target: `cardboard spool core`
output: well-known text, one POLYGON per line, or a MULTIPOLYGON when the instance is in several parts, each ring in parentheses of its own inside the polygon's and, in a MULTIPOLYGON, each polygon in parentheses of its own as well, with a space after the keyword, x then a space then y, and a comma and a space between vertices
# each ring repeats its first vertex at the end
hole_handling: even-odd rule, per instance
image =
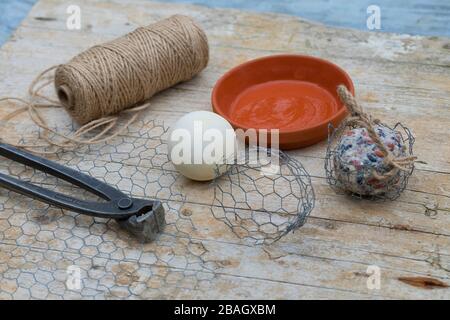
POLYGON ((73 105, 73 97, 70 89, 65 85, 62 85, 57 88, 57 95, 62 105, 69 110, 73 110, 74 106, 73 105))

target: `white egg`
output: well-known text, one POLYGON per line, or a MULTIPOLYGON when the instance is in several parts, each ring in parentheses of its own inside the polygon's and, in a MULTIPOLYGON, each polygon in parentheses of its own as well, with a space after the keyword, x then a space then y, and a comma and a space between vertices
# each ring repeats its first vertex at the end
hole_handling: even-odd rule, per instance
POLYGON ((234 158, 236 135, 230 123, 222 117, 215 113, 207 111, 196 111, 187 114, 180 118, 171 128, 169 135, 169 155, 174 166, 181 174, 190 179, 200 181, 206 181, 211 180, 224 173, 227 169, 229 164, 234 158))

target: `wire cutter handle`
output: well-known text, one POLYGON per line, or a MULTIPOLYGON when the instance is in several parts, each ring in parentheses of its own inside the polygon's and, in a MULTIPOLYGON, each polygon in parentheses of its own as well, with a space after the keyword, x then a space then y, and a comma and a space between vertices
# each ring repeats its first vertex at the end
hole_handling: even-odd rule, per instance
POLYGON ((58 207, 79 213, 97 217, 106 218, 123 219, 152 209, 151 201, 147 200, 129 199, 131 198, 124 196, 116 201, 100 202, 87 201, 78 199, 71 196, 50 190, 28 182, 20 180, 10 176, 0 173, 0 186, 24 195, 58 207), (147 206, 143 203, 147 201, 147 206))
POLYGON ((0 173, 0 186, 4 187, 16 192, 42 201, 49 204, 76 212, 93 216, 105 218, 123 219, 131 216, 140 214, 152 210, 153 201, 147 200, 130 198, 120 191, 94 178, 80 172, 3 143, 0 143, 0 155, 56 177, 89 191, 106 200, 105 202, 96 202, 77 199, 68 195, 53 191, 31 183, 0 173))
POLYGON ((0 155, 12 160, 18 162, 66 181, 79 187, 85 189, 106 200, 112 200, 124 197, 123 193, 107 184, 87 175, 44 158, 40 157, 17 148, 0 142, 0 155))

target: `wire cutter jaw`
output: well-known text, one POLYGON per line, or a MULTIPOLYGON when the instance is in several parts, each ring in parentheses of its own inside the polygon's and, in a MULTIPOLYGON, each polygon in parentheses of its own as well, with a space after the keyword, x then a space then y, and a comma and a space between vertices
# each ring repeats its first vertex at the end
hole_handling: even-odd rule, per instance
POLYGON ((127 230, 141 241, 144 242, 151 242, 157 237, 158 233, 162 232, 164 228, 165 224, 165 212, 162 203, 158 201, 152 201, 150 211, 148 204, 143 206, 141 210, 139 210, 140 214, 135 214, 125 219, 118 219, 116 220, 122 228, 127 230))

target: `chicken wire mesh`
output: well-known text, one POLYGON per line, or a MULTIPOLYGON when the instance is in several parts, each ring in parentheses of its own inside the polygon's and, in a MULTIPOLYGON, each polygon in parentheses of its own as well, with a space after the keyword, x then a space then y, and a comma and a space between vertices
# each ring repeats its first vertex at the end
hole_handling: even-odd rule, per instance
MULTIPOLYGON (((201 241, 195 238, 195 226, 183 207, 185 199, 175 185, 178 177, 175 172, 164 169, 168 162, 164 144, 160 138, 167 130, 154 122, 141 123, 140 130, 133 126, 123 137, 118 137, 111 143, 80 147, 76 150, 52 155, 52 160, 85 173, 117 187, 124 192, 139 197, 163 200, 166 212, 166 227, 154 243, 144 244, 120 228, 115 220, 96 218, 59 209, 0 188, 0 238, 1 244, 0 263, 1 298, 13 298, 59 299, 64 298, 159 298, 181 295, 184 290, 195 290, 199 287, 207 288, 217 266, 213 260, 209 261, 205 256, 207 252, 201 241), (79 289, 66 286, 68 267, 79 267, 81 282, 79 289)), ((102 201, 91 194, 52 176, 2 158, 0 171, 59 192, 66 193, 81 199, 102 201)))
MULTIPOLYGON (((250 191, 247 206, 239 201, 228 208, 225 200, 219 206, 216 201, 218 189, 226 191, 225 182, 229 183, 233 190, 254 190, 235 182, 235 178, 256 185, 251 179, 260 167, 248 165, 233 165, 228 173, 212 183, 199 183, 191 181, 178 174, 168 158, 167 141, 168 128, 161 122, 150 120, 142 120, 129 127, 125 133, 109 142, 82 146, 73 150, 47 155, 51 160, 88 174, 119 189, 125 193, 137 197, 162 200, 166 213, 166 227, 153 243, 142 243, 121 228, 114 220, 91 217, 56 208, 4 189, 0 189, 0 298, 25 298, 48 299, 84 298, 101 299, 129 298, 202 297, 203 292, 222 283, 227 283, 216 272, 228 264, 234 254, 243 255, 237 251, 227 258, 220 246, 220 240, 208 249, 209 227, 221 231, 214 236, 220 239, 252 238, 257 243, 272 242, 303 223, 313 204, 313 193, 309 177, 301 164, 284 154, 280 154, 282 174, 264 176, 274 183, 271 193, 281 195, 281 208, 271 204, 269 194, 258 186, 267 187, 263 180, 258 180, 257 192, 265 196, 266 201, 262 207, 252 205, 250 191), (68 268, 73 266, 80 269, 81 286, 74 289, 67 286, 68 268), (243 217, 241 205, 251 213, 251 217, 243 220, 247 234, 237 230, 236 216, 243 217), (231 226, 233 232, 229 235, 223 227, 223 222, 231 226), (266 230, 267 222, 276 227, 276 231, 266 230), (291 190, 295 196, 289 200, 285 190, 291 190), (220 210, 226 209, 226 217, 220 216, 220 210), (286 183, 283 189, 278 181, 282 180, 286 183), (212 214, 213 207, 221 208, 212 214), (231 217, 229 212, 235 212, 236 217, 231 217)), ((52 176, 1 157, 0 172, 82 199, 100 201, 96 196, 52 176)), ((25 137, 22 142, 29 142, 25 137)))
POLYGON ((259 147, 252 147, 238 153, 235 162, 226 173, 214 181, 214 200, 211 211, 216 218, 226 224, 236 236, 252 243, 259 244, 264 243, 268 244, 278 240, 287 233, 303 225, 314 206, 315 199, 310 177, 299 161, 278 150, 259 147))
MULTIPOLYGON (((409 179, 414 169, 414 163, 409 164, 404 170, 396 170, 394 175, 382 176, 391 170, 392 166, 385 164, 383 155, 377 156, 377 148, 369 136, 366 129, 353 125, 349 125, 344 122, 339 128, 335 129, 330 124, 325 163, 325 170, 328 183, 337 193, 344 193, 360 199, 381 200, 394 200, 398 198, 406 187, 409 179)), ((397 157, 413 156, 413 147, 415 139, 411 131, 399 122, 393 127, 380 123, 375 128, 376 133, 389 148, 393 155, 397 157)))

